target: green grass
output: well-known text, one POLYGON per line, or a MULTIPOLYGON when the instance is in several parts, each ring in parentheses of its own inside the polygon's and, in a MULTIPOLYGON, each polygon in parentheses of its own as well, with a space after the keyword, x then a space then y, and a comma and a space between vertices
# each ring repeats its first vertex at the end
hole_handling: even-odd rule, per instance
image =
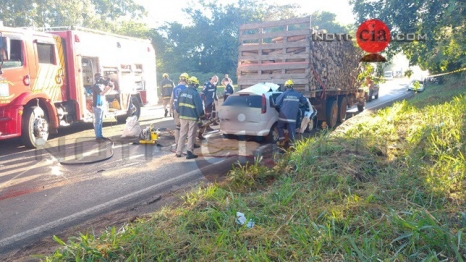
POLYGON ((253 164, 237 167, 230 171, 227 181, 221 184, 202 185, 182 198, 183 204, 176 207, 167 207, 148 218, 129 224, 119 229, 111 228, 99 236, 89 232, 71 238, 66 242, 56 239, 63 247, 43 259, 49 261, 155 261, 159 260, 220 261, 228 260, 259 261, 464 261, 466 257, 466 180, 466 143, 466 85, 459 82, 450 82, 441 86, 431 86, 408 101, 403 101, 365 117, 343 130, 324 134, 298 143, 295 151, 285 154, 273 168, 266 168, 259 157, 253 164), (255 226, 250 228, 235 223, 236 211, 245 213, 247 219, 253 219, 255 226))

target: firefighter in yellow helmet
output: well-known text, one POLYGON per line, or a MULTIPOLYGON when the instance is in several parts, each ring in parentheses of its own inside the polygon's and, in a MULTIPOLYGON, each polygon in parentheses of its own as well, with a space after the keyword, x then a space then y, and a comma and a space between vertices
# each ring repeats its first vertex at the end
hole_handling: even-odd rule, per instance
POLYGON ((173 110, 173 114, 175 125, 174 138, 175 136, 175 149, 176 147, 178 142, 180 130, 180 121, 179 116, 176 109, 176 105, 178 100, 179 95, 183 90, 187 89, 189 75, 186 73, 182 73, 179 78, 179 82, 177 86, 173 89, 173 91, 171 95, 170 104, 173 110))
POLYGON ((304 104, 307 103, 307 99, 300 93, 293 89, 294 83, 290 78, 284 85, 286 89, 282 94, 278 96, 275 102, 275 106, 279 109, 279 116, 278 120, 277 127, 279 137, 278 146, 285 146, 285 137, 284 128, 286 127, 288 131, 290 141, 292 144, 295 140, 296 121, 299 111, 300 104, 304 104))
POLYGON ((182 149, 183 149, 186 138, 188 138, 187 149, 187 154, 186 159, 193 159, 198 157, 193 152, 194 148, 194 144, 196 137, 197 125, 198 121, 204 114, 203 106, 202 105, 202 101, 197 90, 199 83, 196 77, 192 76, 188 80, 188 88, 181 91, 178 97, 176 108, 180 121, 180 133, 178 143, 177 141, 176 157, 181 157, 182 149))
POLYGON ((165 112, 164 117, 168 117, 167 116, 170 111, 170 116, 172 116, 172 112, 173 110, 171 105, 170 104, 171 95, 175 86, 174 85, 173 81, 169 79, 169 75, 166 73, 162 74, 163 79, 161 82, 161 90, 163 102, 163 107, 165 112))

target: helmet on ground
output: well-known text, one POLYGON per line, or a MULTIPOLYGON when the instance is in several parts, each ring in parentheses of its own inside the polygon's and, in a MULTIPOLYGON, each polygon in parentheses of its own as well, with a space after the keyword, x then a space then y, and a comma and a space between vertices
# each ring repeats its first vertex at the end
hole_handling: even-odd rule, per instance
POLYGON ((179 78, 181 80, 185 80, 186 82, 189 78, 189 75, 186 73, 182 73, 179 78))
POLYGON ((166 73, 165 73, 161 76, 164 78, 168 78, 170 76, 166 73))
POLYGON ((286 81, 284 85, 286 89, 287 88, 293 88, 294 83, 292 83, 294 82, 290 79, 286 81))
POLYGON ((191 84, 197 86, 195 85, 199 85, 199 81, 198 80, 195 76, 191 76, 188 80, 188 84, 191 84))

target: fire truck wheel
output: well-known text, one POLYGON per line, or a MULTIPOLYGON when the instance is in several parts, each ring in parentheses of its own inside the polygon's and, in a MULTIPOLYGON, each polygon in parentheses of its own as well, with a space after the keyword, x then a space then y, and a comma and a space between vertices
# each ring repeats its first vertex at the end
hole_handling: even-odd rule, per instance
POLYGON ((25 146, 31 148, 35 148, 38 146, 44 145, 47 141, 49 134, 49 125, 48 120, 42 108, 37 106, 30 107, 26 107, 23 114, 22 134, 21 138, 25 146))

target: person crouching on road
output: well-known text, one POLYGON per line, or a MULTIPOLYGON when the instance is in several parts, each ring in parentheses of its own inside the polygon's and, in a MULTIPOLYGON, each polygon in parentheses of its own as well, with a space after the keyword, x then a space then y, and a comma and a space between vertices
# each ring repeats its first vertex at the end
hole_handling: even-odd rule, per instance
POLYGON ((175 138, 175 148, 177 147, 180 131, 180 121, 179 116, 177 112, 177 103, 179 95, 183 90, 187 89, 187 81, 189 77, 190 76, 186 73, 182 73, 179 78, 179 83, 173 90, 173 91, 171 95, 170 104, 173 109, 173 115, 175 126, 174 136, 175 138))
POLYGON ((181 157, 182 151, 186 137, 188 137, 187 152, 186 159, 193 159, 198 157, 193 152, 194 148, 194 144, 196 133, 198 120, 204 115, 204 112, 201 99, 197 91, 197 89, 199 82, 196 77, 192 76, 188 80, 188 88, 184 90, 179 94, 176 108, 179 115, 181 126, 180 132, 180 136, 177 143, 176 157, 181 157))
POLYGON ((293 144, 295 140, 296 120, 300 105, 301 104, 307 103, 307 99, 300 93, 294 90, 293 87, 294 83, 291 79, 286 81, 284 85, 287 90, 277 97, 275 104, 279 109, 279 116, 278 120, 277 129, 279 137, 278 146, 285 146, 285 139, 284 128, 286 125, 288 132, 290 140, 293 144))
POLYGON ((161 82, 162 97, 163 101, 163 107, 165 112, 163 117, 167 117, 167 116, 170 111, 170 116, 172 116, 173 109, 171 104, 170 103, 172 93, 175 86, 174 85, 173 81, 169 79, 169 75, 166 73, 163 74, 163 79, 161 82))

